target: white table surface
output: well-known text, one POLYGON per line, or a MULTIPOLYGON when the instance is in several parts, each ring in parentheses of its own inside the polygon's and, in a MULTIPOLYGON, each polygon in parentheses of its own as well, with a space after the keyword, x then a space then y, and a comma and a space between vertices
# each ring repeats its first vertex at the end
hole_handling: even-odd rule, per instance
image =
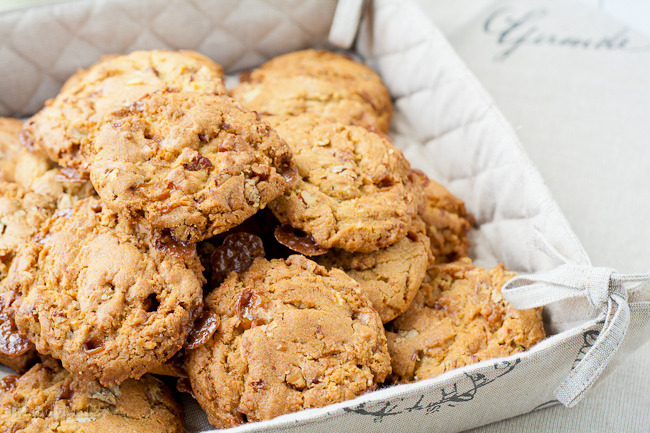
MULTIPOLYGON (((628 105, 614 94, 602 95, 603 104, 601 108, 586 107, 579 119, 568 120, 566 105, 571 103, 571 92, 561 87, 566 83, 561 76, 553 77, 558 83, 556 92, 551 85, 543 95, 543 107, 535 107, 534 102, 542 92, 519 82, 514 84, 498 77, 498 69, 484 68, 473 54, 482 47, 472 47, 463 33, 471 30, 472 22, 480 11, 494 7, 494 0, 467 0, 460 2, 437 0, 419 0, 421 7, 440 28, 494 98, 497 104, 514 127, 531 158, 538 168, 595 265, 612 267, 624 272, 647 272, 650 268, 650 122, 650 52, 631 61, 643 61, 648 73, 626 78, 628 87, 644 90, 627 92, 624 98, 643 98, 629 103, 635 110, 624 112, 628 105), (595 140, 585 125, 597 125, 601 130, 599 140, 595 140), (540 115, 548 122, 550 132, 539 130, 540 115)), ((517 432, 650 432, 650 344, 646 344, 609 376, 596 385, 579 405, 572 409, 556 406, 473 430, 472 433, 517 432)), ((581 4, 567 2, 567 13, 575 20, 595 20, 593 26, 608 22, 638 30, 650 48, 650 1, 581 0, 581 4), (594 13, 596 8, 602 9, 602 14, 594 13)), ((594 95, 612 87, 611 76, 602 72, 609 66, 595 62, 589 65, 588 86, 592 86, 594 95)), ((542 55, 529 57, 532 74, 548 67, 549 57, 542 55)), ((543 81, 551 72, 532 81, 530 86, 544 87, 543 81)), ((570 78, 572 69, 561 72, 570 78)))

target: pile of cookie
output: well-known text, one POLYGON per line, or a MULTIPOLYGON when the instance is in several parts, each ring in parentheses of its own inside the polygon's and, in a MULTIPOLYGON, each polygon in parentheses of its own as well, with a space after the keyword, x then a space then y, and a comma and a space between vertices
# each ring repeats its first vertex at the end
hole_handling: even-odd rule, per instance
POLYGON ((517 311, 504 300, 499 289, 513 274, 500 266, 489 270, 471 265, 467 235, 475 223, 461 200, 411 166, 387 135, 392 112, 391 97, 375 71, 345 56, 325 51, 308 50, 279 56, 240 78, 238 86, 227 91, 221 67, 198 53, 186 51, 137 51, 128 55, 103 57, 98 63, 73 75, 53 100, 25 123, 12 119, 0 120, 0 361, 23 375, 6 377, 0 385, 0 427, 10 431, 51 431, 68 428, 120 431, 183 432, 180 408, 168 384, 195 397, 215 427, 224 428, 350 399, 383 386, 427 379, 467 364, 523 351, 545 337, 540 309, 517 311))

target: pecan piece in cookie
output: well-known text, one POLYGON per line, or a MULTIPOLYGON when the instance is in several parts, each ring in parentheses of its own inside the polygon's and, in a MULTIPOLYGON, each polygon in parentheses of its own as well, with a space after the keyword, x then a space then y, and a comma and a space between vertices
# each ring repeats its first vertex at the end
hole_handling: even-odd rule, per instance
POLYGON ((502 297, 501 288, 506 281, 516 275, 500 265, 490 270, 473 266, 470 259, 466 258, 456 262, 431 267, 423 284, 407 312, 393 321, 387 329, 387 335, 392 367, 392 381, 405 383, 434 377, 453 369, 488 359, 503 357, 526 350, 544 338, 545 334, 542 321, 542 309, 516 310, 502 297))
POLYGON ((101 129, 91 147, 91 180, 104 202, 112 209, 153 226, 157 231, 168 231, 171 236, 182 242, 197 242, 236 226, 252 215, 285 190, 287 183, 285 176, 294 172, 291 151, 284 141, 267 125, 257 120, 255 115, 227 96, 161 92, 157 92, 113 113, 101 129))
POLYGON ((274 232, 274 236, 277 242, 290 250, 304 255, 310 257, 326 254, 328 250, 320 247, 310 235, 287 224, 283 224, 275 228, 274 232))
POLYGON ((410 186, 410 165, 401 152, 384 136, 369 131, 361 127, 328 122, 314 115, 304 114, 296 117, 272 117, 267 120, 288 143, 293 152, 300 179, 281 196, 272 202, 269 207, 280 221, 308 233, 323 248, 338 248, 350 251, 370 252, 394 244, 406 235, 408 228, 420 205, 410 186))
POLYGON ((38 149, 60 165, 75 167, 81 171, 86 171, 88 162, 81 151, 90 142, 102 122, 103 116, 154 91, 164 89, 175 91, 206 93, 225 93, 222 68, 201 54, 191 51, 152 50, 148 51, 135 51, 127 55, 115 56, 106 56, 86 70, 79 71, 66 82, 61 91, 54 99, 47 101, 45 107, 26 122, 21 139, 27 146, 38 149))
POLYGON ((232 273, 223 284, 206 298, 206 310, 217 313, 221 318, 219 329, 201 348, 187 351, 186 365, 192 389, 212 424, 219 428, 267 419, 306 408, 318 407, 356 397, 371 389, 384 380, 390 369, 383 328, 379 317, 353 280, 337 269, 329 271, 304 257, 294 255, 285 260, 257 259, 248 271, 238 274, 232 273))
POLYGON ((250 73, 242 76, 241 83, 231 91, 232 95, 246 106, 264 115, 298 115, 302 113, 312 113, 341 123, 366 125, 377 128, 381 131, 387 132, 392 114, 392 106, 389 92, 379 77, 372 69, 341 54, 320 50, 303 50, 276 57, 250 73))
POLYGON ((182 409, 174 399, 170 391, 161 381, 147 374, 138 381, 130 379, 117 386, 104 388, 95 380, 88 381, 64 370, 53 358, 32 367, 27 373, 20 377, 15 376, 4 382, 0 394, 0 424, 2 431, 32 433, 78 432, 82 433, 101 432, 124 433, 139 432, 162 433, 183 433, 182 409))
POLYGON ((43 227, 39 236, 21 248, 14 260, 4 284, 5 300, 12 299, 10 306, 19 330, 33 342, 40 353, 49 354, 61 360, 65 368, 79 375, 96 378, 105 386, 117 384, 128 378, 138 378, 174 355, 185 342, 194 319, 202 305, 202 283, 196 270, 201 268, 197 255, 181 258, 160 253, 129 224, 93 197, 77 202, 73 208, 58 212, 43 227))

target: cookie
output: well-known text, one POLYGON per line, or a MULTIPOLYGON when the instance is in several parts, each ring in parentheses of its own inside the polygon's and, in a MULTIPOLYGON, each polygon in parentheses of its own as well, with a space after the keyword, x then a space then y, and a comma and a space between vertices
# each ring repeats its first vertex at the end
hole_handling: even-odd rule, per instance
MULTIPOLYGON (((4 285, 11 264, 21 246, 28 242, 38 232, 39 228, 56 210, 55 203, 47 197, 24 189, 15 183, 0 181, 0 296, 4 296, 4 285)), ((13 315, 3 307, 0 311, 0 363, 20 372, 24 371, 36 361, 34 348, 28 341, 25 336, 19 333, 13 320, 13 315)))
POLYGON ((467 235, 475 223, 472 215, 467 212, 463 201, 456 197, 440 184, 430 179, 426 179, 424 189, 425 205, 420 215, 426 226, 426 231, 431 243, 431 250, 438 264, 452 262, 468 256, 468 252, 470 245, 467 235))
POLYGON ((386 136, 373 133, 361 127, 326 122, 317 116, 308 114, 295 117, 269 117, 269 122, 287 142, 293 152, 300 180, 268 206, 280 221, 310 234, 319 246, 326 248, 336 248, 352 251, 370 252, 394 244, 405 236, 411 221, 418 211, 419 204, 409 184, 410 166, 400 150, 395 147, 386 136))
POLYGON ((179 404, 174 400, 170 390, 160 381, 152 376, 146 375, 140 380, 127 380, 120 385, 107 388, 102 386, 96 381, 85 380, 66 371, 55 360, 51 359, 33 367, 21 377, 9 376, 3 379, 3 388, 0 392, 0 430, 8 432, 41 433, 58 432, 95 433, 100 432, 130 433, 135 432, 164 433, 183 433, 182 410, 179 404))
POLYGON ((79 177, 79 172, 66 168, 57 167, 47 171, 38 177, 33 179, 30 185, 30 190, 46 197, 60 210, 70 207, 79 200, 90 197, 96 197, 97 195, 89 179, 79 177))
POLYGON ((15 119, 0 117, 0 182, 6 181, 16 183, 22 188, 51 198, 58 208, 68 207, 76 200, 94 195, 94 190, 88 179, 82 176, 82 174, 73 169, 57 167, 55 163, 39 153, 31 151, 20 143, 19 132, 23 123, 15 119))
POLYGON ((302 256, 294 255, 285 260, 256 259, 249 270, 241 274, 231 273, 227 280, 206 298, 206 309, 219 315, 221 323, 215 334, 201 347, 187 352, 186 366, 193 391, 214 427, 223 428, 266 419, 307 408, 319 407, 352 398, 375 388, 391 370, 382 325, 378 315, 352 279, 337 269, 329 271, 302 256))
POLYGON ((56 211, 56 203, 50 198, 41 194, 26 190, 16 183, 0 181, 0 285, 6 275, 13 259, 21 246, 31 240, 38 231, 40 226, 56 211))
POLYGON ((43 225, 37 238, 22 247, 13 261, 4 285, 4 309, 13 313, 18 330, 34 343, 37 350, 61 360, 65 368, 78 375, 98 379, 105 386, 117 384, 128 378, 137 378, 169 359, 182 347, 202 306, 202 280, 199 276, 202 269, 196 253, 187 257, 178 257, 158 251, 131 225, 94 198, 88 198, 77 203, 71 208, 58 212, 43 225))
POLYGON ((94 191, 89 182, 66 181, 61 175, 61 170, 56 168, 46 171, 31 183, 33 190, 27 189, 16 183, 0 181, 0 283, 4 277, 14 256, 20 247, 29 241, 38 231, 42 223, 49 219, 56 210, 67 208, 79 200, 93 195, 94 191))
POLYGON ((342 123, 368 125, 387 133, 392 113, 392 106, 389 93, 379 76, 370 68, 343 55, 321 50, 304 50, 276 57, 250 73, 242 76, 240 85, 231 90, 231 94, 246 106, 263 115, 297 115, 303 113, 313 113, 342 123))
POLYGON ((54 99, 47 101, 45 107, 26 122, 22 135, 23 142, 29 147, 35 148, 63 166, 74 167, 81 171, 87 170, 87 162, 80 151, 93 137, 101 123, 103 116, 156 90, 187 91, 202 93, 225 93, 222 68, 203 55, 192 51, 151 50, 147 51, 135 51, 127 55, 106 57, 88 69, 80 71, 71 77, 54 99))
POLYGON ((1 364, 10 368, 16 372, 21 374, 24 373, 32 367, 36 363, 40 360, 39 356, 33 346, 29 346, 31 347, 24 353, 16 355, 7 355, 3 353, 0 353, 0 364, 1 364))
POLYGON ((502 297, 501 288, 506 281, 516 275, 500 265, 490 270, 473 266, 470 259, 466 258, 453 263, 433 266, 429 270, 425 281, 407 312, 393 321, 389 326, 387 335, 392 367, 392 380, 400 384, 434 377, 453 369, 488 359, 504 357, 526 350, 544 338, 545 334, 542 321, 542 309, 516 310, 502 297))
POLYGON ((46 172, 54 167, 53 163, 45 157, 37 153, 30 151, 20 143, 19 134, 22 128, 23 122, 16 119, 0 117, 0 181, 4 181, 15 182, 24 188, 30 188, 33 181, 41 176, 46 172))
POLYGON ((168 233, 175 239, 182 242, 196 242, 227 230, 239 224, 252 215, 285 190, 289 178, 295 176, 291 152, 285 142, 266 124, 257 120, 255 115, 227 96, 157 92, 111 114, 91 147, 92 160, 90 178, 101 198, 110 208, 151 225, 155 230, 168 233))
POLYGON ((429 250, 429 240, 424 231, 424 224, 419 220, 409 231, 407 236, 391 246, 369 253, 352 253, 341 250, 331 250, 325 255, 313 259, 318 263, 329 269, 336 268, 343 270, 348 275, 358 282, 361 288, 379 314, 383 323, 387 323, 407 310, 421 285, 429 265, 433 260, 429 250))

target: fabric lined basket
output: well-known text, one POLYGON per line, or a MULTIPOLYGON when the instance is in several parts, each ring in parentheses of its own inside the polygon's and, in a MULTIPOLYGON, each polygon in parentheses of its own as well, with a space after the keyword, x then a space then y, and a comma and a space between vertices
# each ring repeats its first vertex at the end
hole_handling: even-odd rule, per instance
MULTIPOLYGON (((57 93, 62 82, 78 68, 88 66, 104 54, 156 48, 195 49, 209 56, 231 73, 255 66, 278 54, 309 47, 348 48, 380 74, 394 98, 395 114, 390 134, 415 168, 420 168, 462 199, 479 224, 471 238, 473 246, 470 254, 476 264, 489 267, 501 262, 522 275, 509 282, 502 292, 518 309, 545 305, 545 327, 549 337, 526 352, 453 370, 433 379, 382 389, 343 403, 282 416, 272 420, 240 426, 232 431, 387 431, 456 432, 559 403, 575 405, 596 380, 650 338, 650 275, 621 275, 610 269, 591 267, 587 255, 503 116, 439 31, 409 0, 346 1, 322 0, 251 0, 243 2, 224 0, 75 0, 0 12, 0 115, 18 117, 30 115, 57 93)), ((186 431, 201 432, 213 430, 199 406, 186 399, 186 431)))

